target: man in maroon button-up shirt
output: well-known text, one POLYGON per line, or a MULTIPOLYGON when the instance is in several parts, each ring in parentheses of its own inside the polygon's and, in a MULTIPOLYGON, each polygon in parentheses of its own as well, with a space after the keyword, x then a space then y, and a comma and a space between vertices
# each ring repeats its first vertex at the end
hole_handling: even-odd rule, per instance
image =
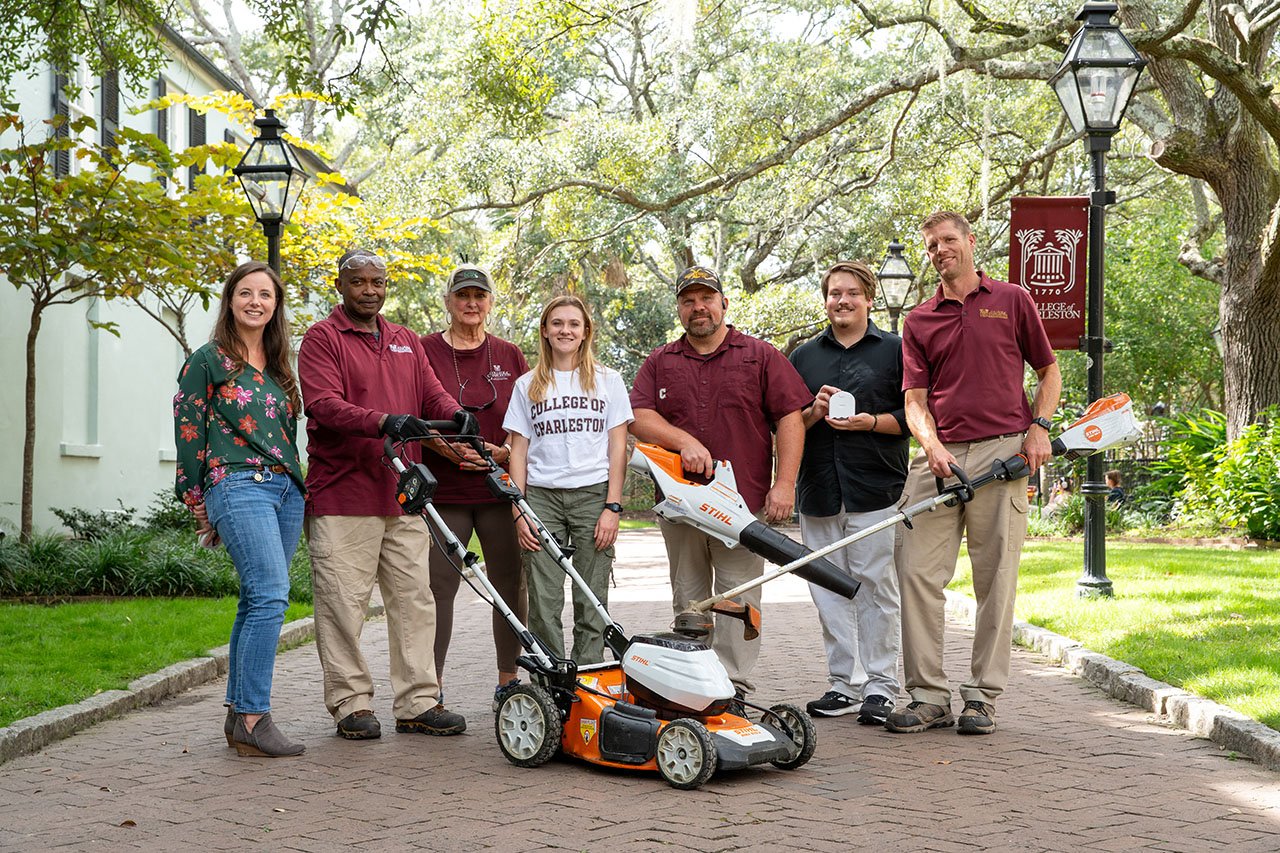
MULTIPOLYGON (((316 642, 324 674, 324 699, 342 737, 361 740, 380 737, 380 726, 372 710, 373 684, 369 667, 358 645, 374 580, 378 581, 386 609, 391 659, 390 676, 397 731, 453 735, 466 729, 462 716, 443 709, 434 659, 435 609, 428 574, 429 535, 422 517, 404 515, 395 498, 396 478, 382 462, 384 434, 404 438, 423 433, 419 418, 450 419, 461 408, 442 387, 426 358, 419 335, 380 316, 387 286, 385 261, 369 251, 356 250, 341 257, 336 287, 343 300, 330 315, 307 330, 299 350, 299 374, 308 421, 307 534, 313 572, 316 642)), ((405 452, 416 461, 419 448, 409 443, 405 452)))
MULTIPOLYGON (((739 491, 750 510, 771 523, 790 518, 805 432, 800 410, 814 399, 796 370, 776 348, 723 323, 727 305, 717 273, 695 265, 681 273, 676 285, 678 316, 686 332, 679 340, 654 350, 639 370, 630 396, 635 419, 630 430, 638 439, 680 452, 685 471, 711 475, 714 459, 731 461, 739 491), (773 480, 773 429, 777 435, 777 475, 773 480)), ((701 600, 760 576, 764 560, 744 548, 732 549, 689 526, 659 520, 670 562, 674 610, 678 613, 692 600, 701 600)), ((753 686, 749 676, 759 654, 759 640, 745 641, 740 624, 730 621, 713 629, 712 644, 740 694, 747 695, 753 686)), ((759 587, 740 598, 759 609, 759 587)))
MULTIPOLYGON (((935 477, 950 478, 953 463, 974 476, 989 471, 994 461, 1022 453, 1032 472, 1050 458, 1049 419, 1058 406, 1062 377, 1032 298, 1022 288, 991 279, 974 266, 975 237, 963 215, 944 211, 929 216, 921 226, 926 249, 942 280, 935 295, 910 312, 903 328, 903 383, 907 423, 923 451, 911 464, 902 500, 905 505, 935 494, 935 477), (1039 381, 1033 405, 1028 403, 1023 383, 1025 365, 1031 367, 1039 381)), ((961 536, 965 536, 972 565, 977 611, 971 658, 971 675, 959 689, 965 704, 959 719, 960 734, 989 734, 995 730, 995 703, 1007 683, 1010 664, 1014 598, 1028 506, 1024 480, 994 482, 977 491, 971 501, 917 516, 912 530, 901 531, 895 560, 900 582, 905 685, 912 702, 890 713, 884 725, 892 732, 917 732, 954 725, 948 677, 943 669, 944 589, 954 574, 961 536)))

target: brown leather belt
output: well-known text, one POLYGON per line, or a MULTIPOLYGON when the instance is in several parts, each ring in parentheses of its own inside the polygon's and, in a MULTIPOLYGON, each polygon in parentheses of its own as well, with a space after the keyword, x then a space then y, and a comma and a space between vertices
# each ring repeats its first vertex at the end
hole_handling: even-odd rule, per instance
POLYGON ((274 464, 267 466, 259 466, 256 470, 263 471, 268 471, 279 474, 288 473, 288 468, 282 464, 274 464))

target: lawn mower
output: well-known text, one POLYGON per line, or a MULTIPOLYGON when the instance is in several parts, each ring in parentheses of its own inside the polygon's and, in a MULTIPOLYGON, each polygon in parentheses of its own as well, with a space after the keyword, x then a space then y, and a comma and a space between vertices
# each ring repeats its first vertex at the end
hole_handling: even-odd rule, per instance
MULTIPOLYGON (((794 704, 782 703, 767 708, 741 700, 716 654, 702 639, 707 632, 699 626, 668 632, 627 636, 574 568, 570 559, 572 548, 557 541, 525 501, 525 497, 487 453, 477 436, 452 434, 453 421, 427 421, 430 434, 419 439, 467 442, 490 464, 485 483, 495 496, 512 503, 537 535, 543 547, 584 595, 605 624, 604 641, 616 661, 585 665, 557 655, 519 620, 479 567, 479 558, 460 542, 431 504, 437 480, 423 463, 408 464, 399 456, 403 442, 383 441, 386 458, 398 475, 397 499, 406 513, 423 516, 440 546, 470 585, 504 617, 526 652, 517 661, 530 675, 530 681, 501 691, 496 701, 495 732, 499 747, 508 760, 520 767, 537 767, 560 753, 608 767, 657 771, 673 788, 698 788, 716 772, 769 763, 783 769, 798 769, 810 760, 816 747, 816 731, 807 714, 794 704), (730 710, 738 701, 760 713, 758 722, 730 710)), ((824 558, 808 562, 805 575, 849 597, 857 587, 824 558)), ((788 539, 787 553, 804 554, 804 547, 788 539)), ((723 611, 735 615, 743 609, 725 601, 723 611)), ((760 539, 783 547, 766 534, 760 539)), ((707 612, 723 612, 721 607, 709 606, 707 612)))
MULTIPOLYGON (((976 490, 992 482, 1026 476, 1026 459, 1019 455, 995 462, 989 471, 972 479, 955 465, 956 484, 937 479, 938 494, 903 510, 893 517, 813 552, 755 519, 738 494, 730 462, 719 461, 708 483, 691 481, 681 469, 678 455, 654 445, 638 444, 629 466, 652 476, 662 496, 654 511, 671 522, 689 524, 733 547, 742 546, 782 565, 739 587, 688 606, 677 616, 671 632, 627 636, 569 562, 570 548, 556 541, 476 436, 451 435, 453 421, 430 421, 431 438, 469 442, 490 465, 485 479, 492 494, 516 506, 546 549, 603 618, 605 643, 618 661, 582 666, 556 655, 521 623, 478 568, 479 558, 463 546, 431 505, 436 479, 423 464, 405 465, 391 439, 385 441, 386 456, 399 475, 397 498, 406 513, 423 515, 463 578, 506 619, 526 651, 518 663, 531 674, 530 682, 503 691, 496 702, 495 731, 501 752, 516 766, 535 768, 561 753, 614 768, 657 770, 670 785, 686 790, 701 786, 715 771, 768 763, 787 770, 803 766, 814 754, 817 733, 807 714, 791 703, 766 708, 743 702, 762 714, 759 723, 730 712, 735 690, 722 664, 704 641, 714 612, 743 620, 747 638, 759 633, 760 613, 730 600, 789 571, 851 599, 859 586, 824 557, 864 537, 943 505, 971 501, 976 490)), ((1076 458, 1135 441, 1140 435, 1126 394, 1098 401, 1052 443, 1054 454, 1076 458)))

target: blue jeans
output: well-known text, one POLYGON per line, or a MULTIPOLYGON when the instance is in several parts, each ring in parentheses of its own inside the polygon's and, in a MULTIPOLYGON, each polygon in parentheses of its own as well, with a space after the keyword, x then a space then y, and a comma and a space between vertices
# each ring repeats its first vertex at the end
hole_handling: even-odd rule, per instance
POLYGON ((288 604, 289 583, 288 568, 300 539, 305 503, 298 486, 289 475, 269 472, 235 471, 205 492, 207 515, 225 545, 240 577, 239 602, 230 640, 229 672, 226 700, 238 713, 263 714, 269 711, 274 662, 281 629, 288 604))

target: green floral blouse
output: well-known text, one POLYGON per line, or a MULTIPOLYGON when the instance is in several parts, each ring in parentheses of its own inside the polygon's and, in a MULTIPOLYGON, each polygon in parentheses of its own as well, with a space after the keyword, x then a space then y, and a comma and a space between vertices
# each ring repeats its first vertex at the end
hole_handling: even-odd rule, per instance
POLYGON ((296 443, 297 415, 280 385, 268 374, 249 366, 241 367, 212 341, 195 352, 185 363, 178 377, 179 389, 174 398, 175 441, 177 450, 176 495, 190 507, 204 501, 204 492, 233 471, 249 470, 283 464, 302 490, 304 482, 296 443))

